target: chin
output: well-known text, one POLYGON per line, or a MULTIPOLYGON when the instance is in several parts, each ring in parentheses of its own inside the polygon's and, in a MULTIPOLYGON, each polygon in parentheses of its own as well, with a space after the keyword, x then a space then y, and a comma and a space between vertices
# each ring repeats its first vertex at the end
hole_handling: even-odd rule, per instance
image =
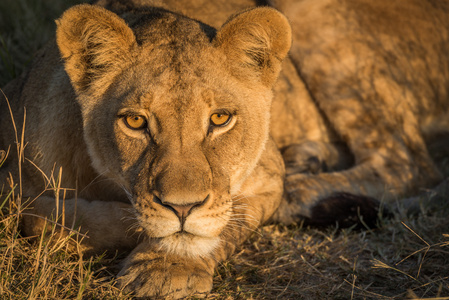
POLYGON ((175 233, 171 235, 160 239, 158 243, 161 250, 171 254, 192 258, 197 258, 209 256, 219 245, 221 240, 219 237, 202 237, 187 233, 175 233))

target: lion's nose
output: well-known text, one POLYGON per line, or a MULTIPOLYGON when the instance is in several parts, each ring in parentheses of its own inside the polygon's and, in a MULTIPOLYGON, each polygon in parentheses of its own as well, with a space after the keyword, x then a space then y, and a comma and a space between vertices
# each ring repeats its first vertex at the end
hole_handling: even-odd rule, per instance
POLYGON ((185 219, 190 213, 193 207, 200 205, 202 204, 197 204, 181 205, 177 205, 169 203, 168 203, 164 205, 168 205, 175 213, 180 219, 185 219))
POLYGON ((209 196, 209 195, 204 198, 203 200, 195 202, 190 202, 185 204, 181 204, 175 203, 168 201, 164 201, 164 199, 154 195, 154 202, 167 208, 173 211, 177 216, 183 224, 185 220, 190 213, 195 209, 201 206, 208 200, 209 196))

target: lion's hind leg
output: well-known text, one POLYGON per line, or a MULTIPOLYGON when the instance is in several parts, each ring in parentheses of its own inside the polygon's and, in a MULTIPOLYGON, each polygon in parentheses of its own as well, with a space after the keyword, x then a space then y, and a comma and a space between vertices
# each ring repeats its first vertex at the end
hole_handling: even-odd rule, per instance
POLYGON ((343 171, 329 172, 322 172, 318 174, 297 173, 287 175, 285 183, 286 197, 277 212, 275 218, 279 221, 287 224, 304 220, 324 226, 334 224, 338 222, 340 226, 351 225, 351 219, 356 223, 374 224, 378 213, 386 213, 380 209, 382 201, 387 205, 404 196, 415 194, 423 188, 431 187, 439 183, 442 179, 441 175, 425 150, 425 145, 423 144, 423 151, 414 151, 415 147, 408 147, 398 142, 395 147, 388 150, 380 146, 367 151, 368 155, 362 161, 360 152, 368 148, 358 147, 355 156, 356 164, 352 167, 343 171))

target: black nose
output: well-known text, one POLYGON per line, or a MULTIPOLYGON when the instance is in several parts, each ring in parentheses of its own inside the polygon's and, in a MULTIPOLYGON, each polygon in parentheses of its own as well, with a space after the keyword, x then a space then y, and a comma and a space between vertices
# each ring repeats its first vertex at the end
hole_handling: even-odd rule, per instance
POLYGON ((182 224, 190 213, 195 209, 201 206, 208 200, 209 196, 209 195, 205 197, 202 201, 193 202, 193 203, 180 204, 167 201, 164 201, 162 196, 161 198, 153 194, 154 198, 154 202, 172 211, 177 215, 181 222, 182 224))

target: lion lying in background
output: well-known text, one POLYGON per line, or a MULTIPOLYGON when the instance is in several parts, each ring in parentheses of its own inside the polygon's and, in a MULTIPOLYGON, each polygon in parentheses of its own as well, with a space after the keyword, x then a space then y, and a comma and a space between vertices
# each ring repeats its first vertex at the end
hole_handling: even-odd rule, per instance
MULTIPOLYGON (((167 296, 177 298, 211 291, 214 267, 225 259, 259 226, 269 220, 288 223, 306 220, 313 224, 353 224, 361 215, 366 222, 376 218, 379 199, 389 202, 440 182, 443 178, 428 153, 426 143, 449 130, 449 49, 448 38, 449 18, 447 2, 409 0, 399 2, 358 0, 269 1, 270 5, 285 13, 287 18, 273 8, 258 7, 251 1, 139 1, 99 0, 97 6, 79 5, 67 10, 58 21, 57 38, 38 54, 31 69, 5 87, 4 92, 9 101, 0 101, 1 126, 0 149, 11 151, 0 171, 0 182, 23 180, 23 196, 38 197, 28 209, 31 214, 58 219, 64 210, 64 224, 74 224, 90 236, 83 241, 86 251, 100 253, 105 250, 134 249, 125 261, 119 282, 137 296, 167 296), (58 196, 52 190, 42 193, 59 171, 58 184, 66 190, 58 196), (15 145, 24 130, 25 158, 19 160, 15 145)), ((30 235, 41 232, 46 222, 27 214, 23 219, 24 233, 30 235)))

